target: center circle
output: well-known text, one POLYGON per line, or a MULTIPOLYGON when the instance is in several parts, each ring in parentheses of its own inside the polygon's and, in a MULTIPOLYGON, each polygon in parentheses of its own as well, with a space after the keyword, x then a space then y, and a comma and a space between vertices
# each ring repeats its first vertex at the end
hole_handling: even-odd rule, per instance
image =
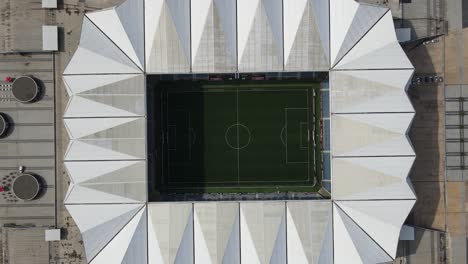
POLYGON ((246 147, 249 145, 251 138, 251 133, 247 126, 246 126, 242 124, 234 124, 230 126, 226 129, 225 135, 225 139, 226 143, 230 148, 238 150, 246 147))

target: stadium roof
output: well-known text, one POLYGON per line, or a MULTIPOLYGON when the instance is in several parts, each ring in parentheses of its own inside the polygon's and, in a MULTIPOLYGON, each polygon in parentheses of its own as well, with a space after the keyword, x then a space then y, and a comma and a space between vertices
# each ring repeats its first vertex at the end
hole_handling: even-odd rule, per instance
POLYGON ((416 200, 408 177, 415 155, 406 134, 415 111, 405 94, 414 69, 397 41, 391 14, 389 9, 357 3, 352 0, 219 0, 190 0, 128 0, 118 7, 85 14, 79 46, 64 72, 63 78, 70 98, 65 111, 65 124, 70 140, 65 156, 65 165, 72 181, 64 202, 82 233, 88 263, 287 263, 378 263, 391 261, 395 257, 400 229, 416 200), (147 203, 146 150, 145 74, 213 72, 274 72, 279 71, 330 71, 331 155, 332 200, 311 201, 201 202, 147 203))

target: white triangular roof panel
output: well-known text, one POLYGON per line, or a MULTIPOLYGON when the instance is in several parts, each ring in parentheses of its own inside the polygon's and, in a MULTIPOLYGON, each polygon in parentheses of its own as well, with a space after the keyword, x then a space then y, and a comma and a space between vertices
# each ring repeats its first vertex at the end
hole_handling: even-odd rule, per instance
POLYGON ((282 0, 262 0, 263 7, 265 8, 265 12, 268 19, 269 24, 271 28, 273 38, 273 42, 278 49, 282 51, 283 49, 283 9, 282 0))
MULTIPOLYGON (((88 91, 101 87, 110 85, 126 80, 137 77, 142 76, 141 74, 116 74, 114 75, 110 74, 105 75, 64 75, 63 79, 67 88, 70 92, 70 96, 79 94, 88 91)), ((136 89, 132 87, 128 87, 128 91, 133 91, 136 89)), ((144 92, 144 87, 142 87, 140 92, 144 92)), ((107 92, 112 94, 111 90, 107 90, 107 92)))
POLYGON ((411 63, 402 49, 397 40, 392 17, 391 12, 387 12, 371 30, 350 50, 334 68, 334 70, 361 69, 412 69, 413 67, 411 63))
POLYGON ((332 130, 331 135, 333 139, 332 144, 332 152, 334 156, 387 156, 404 155, 415 156, 414 151, 407 137, 406 133, 414 115, 413 113, 402 113, 398 114, 390 113, 388 114, 336 114, 332 116, 332 130))
POLYGON ((88 261, 91 261, 113 238, 133 217, 143 206, 142 204, 118 204, 96 205, 66 205, 67 210, 69 211, 83 236, 83 240, 88 261))
POLYGON ((176 29, 179 39, 184 51, 184 54, 187 60, 190 60, 190 15, 189 17, 190 11, 190 4, 189 0, 166 0, 166 3, 176 29))
MULTIPOLYGON (((131 117, 140 116, 144 113, 136 113, 117 108, 112 106, 91 100, 78 96, 72 96, 68 105, 65 112, 64 117, 68 118, 85 117, 131 117)), ((129 98, 128 100, 134 100, 143 101, 138 99, 140 98, 129 98)))
POLYGON ((269 202, 265 201, 263 202, 241 203, 240 207, 241 215, 241 262, 253 261, 256 262, 257 260, 261 263, 270 263, 274 260, 274 263, 282 263, 286 261, 286 252, 285 225, 283 224, 285 220, 285 202, 269 202))
POLYGON ((79 47, 64 71, 64 75, 71 74, 76 74, 127 73, 141 73, 141 71, 116 45, 86 17, 85 17, 83 21, 79 47))
POLYGON ((261 257, 257 251, 253 236, 250 228, 243 227, 242 223, 246 223, 248 221, 242 209, 240 212, 241 227, 240 231, 240 235, 242 239, 241 242, 241 263, 245 261, 248 261, 253 264, 260 264, 264 262, 261 262, 260 257, 261 257))
POLYGON ((333 262, 334 247, 333 246, 333 220, 332 222, 333 214, 333 210, 330 210, 328 220, 329 218, 326 228, 319 257, 317 263, 329 263, 333 262))
POLYGON ((141 116, 145 115, 145 94, 144 75, 138 74, 108 74, 106 75, 64 75, 63 77, 67 92, 70 97, 65 112, 64 117, 118 117, 141 116))
POLYGON ((320 37, 327 61, 329 61, 330 53, 330 2, 328 1, 316 0, 312 0, 313 12, 316 19, 316 23, 320 31, 320 37))
POLYGON ((164 4, 165 0, 145 0, 145 40, 145 49, 146 63, 149 64, 150 52, 153 48, 153 42, 156 36, 159 22, 161 17, 164 4))
POLYGON ((195 213, 194 220, 194 237, 195 237, 194 241, 195 245, 194 253, 195 261, 201 263, 215 263, 213 260, 212 256, 210 256, 210 250, 208 249, 207 240, 202 231, 201 232, 202 228, 200 225, 200 221, 195 213))
POLYGON ((380 70, 378 71, 332 71, 330 78, 332 88, 331 91, 332 113, 376 113, 380 112, 384 113, 395 112, 415 112, 406 93, 409 82, 412 76, 413 70, 380 70))
POLYGON ((66 197, 65 204, 90 203, 141 203, 146 201, 146 163, 142 161, 91 161, 83 162, 65 162, 66 169, 74 185, 73 189, 66 197))
POLYGON ((249 72, 282 71, 284 67, 283 62, 282 12, 282 5, 281 1, 275 0, 267 1, 263 0, 257 1, 249 1, 246 2, 242 1, 238 1, 237 9, 238 19, 238 72, 249 72), (249 17, 251 14, 253 18, 249 17))
POLYGON ((182 235, 180 244, 174 259, 173 263, 178 263, 182 264, 187 263, 192 263, 194 254, 193 249, 194 251, 194 244, 193 246, 194 241, 193 234, 194 234, 193 227, 193 214, 191 213, 188 218, 182 235))
POLYGON ((294 42, 301 20, 303 14, 307 4, 308 0, 289 0, 283 1, 284 18, 284 49, 285 61, 289 56, 290 52, 293 46, 294 42))
POLYGON ((99 28, 103 31, 105 35, 116 44, 136 65, 142 69, 142 66, 137 55, 127 34, 116 11, 116 8, 113 8, 104 10, 85 14, 98 28, 99 28))
POLYGON ((345 211, 353 220, 356 223, 382 247, 390 256, 395 257, 396 254, 400 231, 403 224, 415 203, 415 200, 387 200, 385 201, 347 201, 337 202, 341 209, 345 211))
POLYGON ((94 134, 95 133, 107 130, 115 127, 121 125, 137 120, 137 118, 108 118, 104 120, 100 118, 88 118, 84 119, 65 119, 65 125, 69 133, 70 139, 77 139, 94 134))
POLYGON ((192 43, 191 41, 192 51, 192 64, 195 60, 196 52, 198 50, 204 29, 205 29, 205 25, 208 18, 209 11, 213 4, 213 0, 198 0, 191 5, 191 35, 192 43))
POLYGON ((139 140, 108 140, 104 139, 102 140, 96 140, 92 141, 90 140, 82 141, 76 140, 70 141, 65 156, 65 161, 74 161, 105 160, 127 160, 144 159, 144 148, 144 143, 139 140), (126 148, 133 152, 139 152, 138 155, 127 154, 119 150, 119 147, 126 148))
MULTIPOLYGON (((108 174, 133 165, 144 163, 141 161, 96 161, 92 162, 66 162, 64 163, 68 173, 74 183, 77 184, 90 180, 103 175, 108 174)), ((135 176, 129 175, 130 179, 135 176)), ((141 178, 137 176, 136 177, 141 178)))
POLYGON ((148 216, 148 260, 150 264, 162 263, 166 263, 164 259, 163 255, 161 251, 161 247, 159 242, 155 234, 155 225, 149 218, 149 214, 148 216))
POLYGON ((140 203, 144 201, 140 201, 126 198, 125 197, 112 194, 95 190, 78 185, 76 185, 64 201, 65 204, 82 204, 105 203, 109 204, 116 203, 140 203))
POLYGON ((221 23, 222 32, 224 33, 224 38, 226 49, 229 53, 229 61, 234 64, 234 69, 237 69, 237 26, 236 15, 237 17, 236 8, 237 2, 229 0, 214 0, 214 12, 217 13, 221 23))
POLYGON ((365 200, 406 199, 415 199, 415 194, 407 178, 415 158, 410 156, 408 157, 364 157, 342 158, 332 158, 332 172, 333 190, 332 195, 334 200, 365 200))
POLYGON ((342 57, 346 55, 349 50, 353 48, 360 40, 379 20, 385 13, 389 11, 388 8, 371 5, 363 4, 359 4, 358 8, 355 13, 344 39, 340 46, 339 50, 336 54, 334 64, 338 63, 342 57))
POLYGON ((101 55, 101 54, 92 52, 79 46, 75 52, 71 60, 67 66, 63 74, 65 75, 70 74, 87 74, 94 73, 92 74, 109 73, 140 73, 139 71, 132 68, 127 65, 118 63, 108 58, 101 55))
POLYGON ((120 5, 116 7, 116 11, 128 37, 132 45, 132 47, 137 57, 134 61, 139 65, 141 69, 145 69, 142 67, 145 63, 144 59, 144 0, 127 0, 120 5))
POLYGON ((330 40, 331 38, 330 46, 330 50, 331 56, 330 61, 333 66, 336 62, 336 58, 339 51, 344 41, 346 34, 349 30, 350 26, 360 4, 353 0, 330 0, 330 33, 331 31, 330 40))
POLYGON ((198 203, 194 204, 194 219, 195 263, 222 263, 224 259, 228 256, 231 263, 235 263, 239 261, 240 254, 239 241, 239 203, 198 203), (231 243, 238 241, 235 245, 231 243), (238 232, 232 232, 236 230, 238 232))
POLYGON ((148 236, 149 264, 189 263, 193 263, 193 224, 192 203, 154 203, 148 205, 148 223, 149 227, 148 236))
POLYGON ((90 263, 93 264, 122 263, 128 264, 137 263, 145 264, 147 259, 146 256, 146 236, 143 234, 146 233, 146 208, 144 207, 139 211, 105 247, 90 263), (130 250, 134 253, 141 253, 139 254, 133 254, 129 257, 125 258, 130 250), (138 231, 145 231, 141 232, 138 231))
POLYGON ((283 214, 280 224, 278 233, 275 242, 270 259, 269 263, 274 264, 281 264, 286 262, 287 256, 286 250, 287 245, 286 230, 286 216, 287 215, 283 214))
POLYGON ((327 71, 329 68, 328 56, 329 58, 329 42, 328 5, 328 1, 314 0, 294 1, 296 0, 284 0, 283 5, 284 43, 284 66, 286 71, 327 71))
POLYGON ((288 263, 324 263, 319 260, 325 261, 328 263, 332 262, 332 257, 322 256, 323 252, 328 250, 332 251, 331 239, 326 236, 331 236, 331 233, 327 233, 332 221, 331 213, 332 209, 332 201, 314 200, 316 201, 287 201, 287 227, 288 263))
POLYGON ((260 4, 261 0, 237 0, 237 23, 238 33, 237 31, 238 37, 238 60, 240 63, 240 60, 247 44, 249 34, 252 28, 256 13, 258 8, 261 8, 260 4))
POLYGON ((191 6, 191 28, 192 36, 191 55, 192 71, 201 73, 214 72, 219 72, 226 73, 235 71, 237 66, 236 27, 236 2, 228 0, 208 0, 196 1, 194 0, 191 6))
POLYGON ((124 214, 131 211, 136 213, 142 206, 141 204, 125 204, 103 205, 93 204, 95 205, 66 205, 67 209, 74 218, 75 222, 80 229, 81 232, 85 232, 92 228, 96 227, 124 214))
POLYGON ((190 71, 190 63, 191 59, 190 52, 190 0, 159 0, 151 1, 145 0, 145 27, 146 71, 149 73, 182 73, 190 71))
MULTIPOLYGON (((127 264, 139 263, 146 264, 147 262, 147 243, 148 245, 147 238, 147 212, 146 208, 142 209, 144 212, 139 217, 135 217, 132 221, 137 221, 138 219, 138 224, 134 230, 133 234, 130 241, 129 245, 122 261, 122 263, 127 264)), ((133 222, 131 226, 133 228, 133 222)))
POLYGON ((338 207, 335 204, 333 209, 334 233, 334 263, 338 264, 359 263, 381 263, 392 262, 393 260, 386 252, 347 215, 338 207))

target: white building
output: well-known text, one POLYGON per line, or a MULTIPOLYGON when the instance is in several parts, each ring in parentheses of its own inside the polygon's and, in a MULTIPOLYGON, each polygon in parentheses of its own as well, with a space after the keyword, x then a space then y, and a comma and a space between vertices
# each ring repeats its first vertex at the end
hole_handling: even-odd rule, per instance
POLYGON ((405 93, 413 73, 413 67, 398 43, 390 10, 384 8, 361 4, 347 0, 128 0, 118 7, 86 14, 83 23, 80 43, 63 76, 70 98, 64 117, 70 141, 65 157, 65 164, 71 178, 65 204, 82 233, 88 262, 95 263, 163 264, 170 263, 379 263, 392 261, 395 256, 401 227, 416 200, 412 187, 407 177, 416 156, 406 134, 414 115, 414 110, 405 93), (332 200, 291 201, 149 203, 147 197, 145 79, 146 74, 177 73, 193 73, 278 72, 283 71, 329 71, 330 83, 332 200))

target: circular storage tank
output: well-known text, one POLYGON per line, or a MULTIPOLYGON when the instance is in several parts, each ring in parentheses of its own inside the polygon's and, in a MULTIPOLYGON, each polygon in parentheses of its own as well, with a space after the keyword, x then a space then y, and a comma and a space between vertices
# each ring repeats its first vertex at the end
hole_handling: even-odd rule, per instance
POLYGON ((39 93, 39 88, 35 80, 32 78, 28 76, 23 76, 14 80, 13 84, 12 85, 12 94, 14 98, 18 101, 23 103, 27 103, 31 102, 36 99, 39 93))
POLYGON ((14 179, 12 186, 12 191, 18 199, 23 200, 33 200, 38 194, 40 190, 40 184, 36 177, 30 174, 21 174, 21 175, 14 179))
POLYGON ((9 124, 6 119, 5 117, 1 112, 0 115, 0 138, 4 136, 6 133, 9 126, 9 124))

